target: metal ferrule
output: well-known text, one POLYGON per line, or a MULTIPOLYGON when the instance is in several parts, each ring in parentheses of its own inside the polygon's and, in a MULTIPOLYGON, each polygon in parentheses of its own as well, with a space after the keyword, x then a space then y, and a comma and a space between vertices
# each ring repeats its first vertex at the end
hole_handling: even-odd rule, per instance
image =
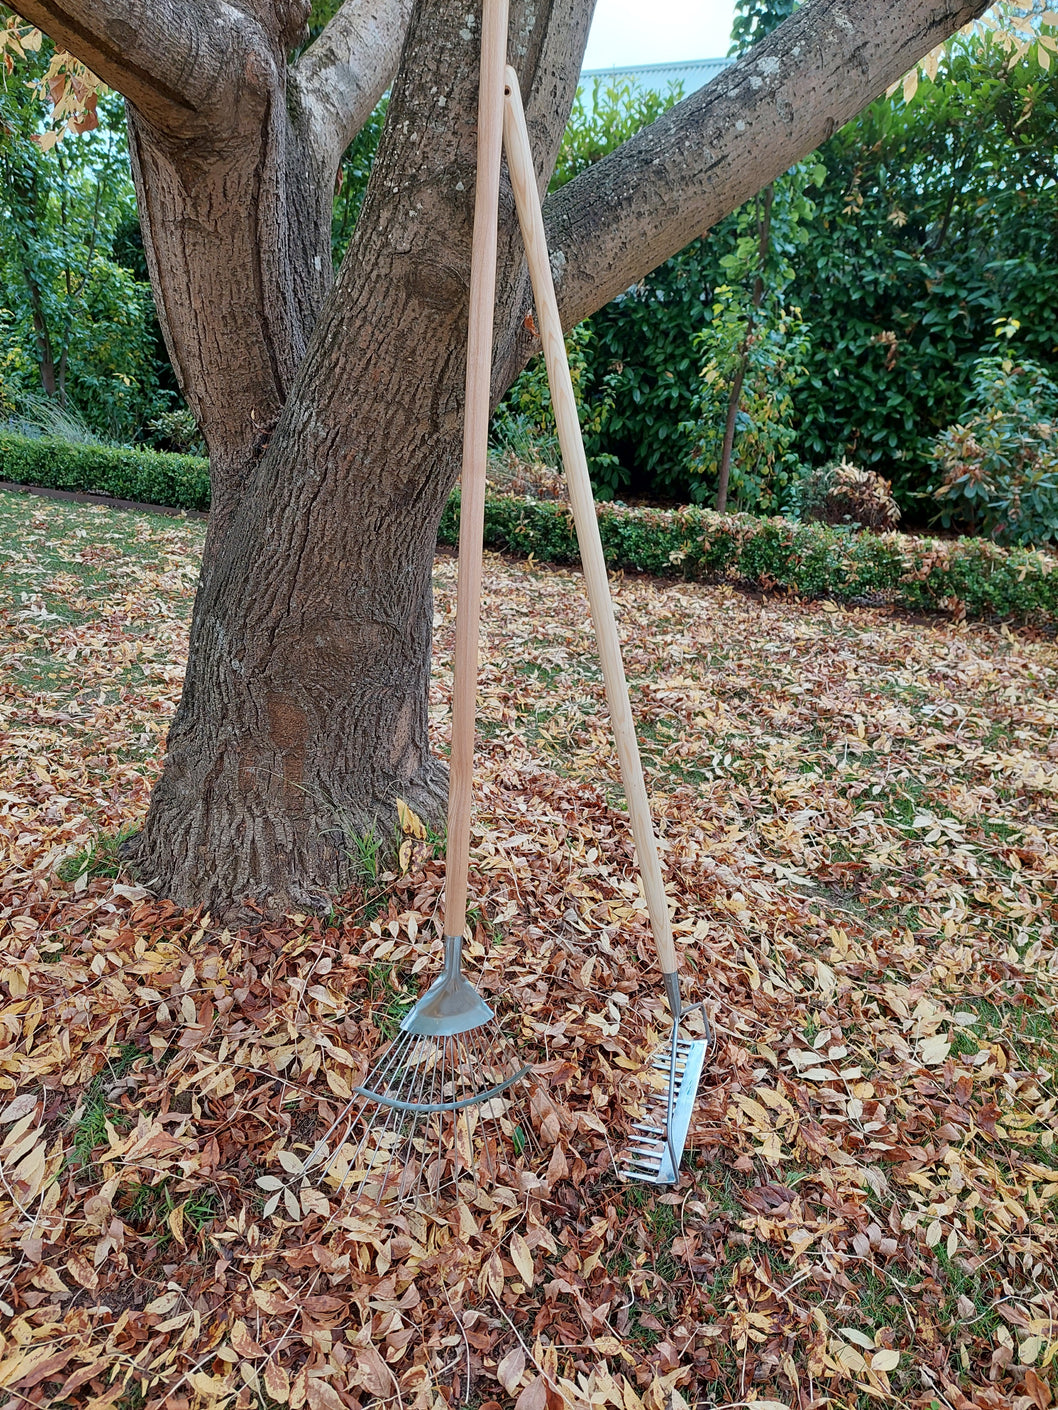
POLYGON ((441 1037, 454 1035, 480 1027, 494 1018, 494 1013, 461 972, 462 937, 444 936, 444 968, 440 977, 407 1015, 401 1025, 401 1031, 427 1037, 441 1037))
POLYGON ((666 996, 669 1008, 675 1022, 678 1023, 682 1013, 682 1005, 678 972, 674 972, 663 975, 666 996))

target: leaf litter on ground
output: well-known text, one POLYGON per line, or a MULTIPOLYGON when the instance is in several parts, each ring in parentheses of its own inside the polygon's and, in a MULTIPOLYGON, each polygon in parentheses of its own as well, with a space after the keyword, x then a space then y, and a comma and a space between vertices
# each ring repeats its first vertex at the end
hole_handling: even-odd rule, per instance
MULTIPOLYGON (((291 1180, 439 961, 440 848, 409 810, 395 869, 379 872, 376 857, 330 917, 299 916, 235 935, 152 897, 121 871, 117 838, 143 816, 180 686, 203 528, 195 523, 0 495, 5 592, 0 681, 0 1023, 0 1405, 112 1407, 470 1405, 483 1409, 900 1406, 1027 1410, 1052 1404, 1058 1343, 1055 879, 1058 874, 1058 650, 1033 633, 743 595, 731 588, 618 579, 616 600, 689 996, 707 998, 718 1040, 704 1076, 678 1189, 620 1183, 613 1160, 645 1094, 644 1059, 668 1030, 625 821, 598 668, 577 575, 488 556, 473 879, 479 918, 469 952, 481 988, 511 1015, 548 1086, 529 1112, 541 1150, 537 1175, 434 1212, 365 1209, 291 1180)), ((436 562, 435 747, 446 749, 455 569, 436 562)))

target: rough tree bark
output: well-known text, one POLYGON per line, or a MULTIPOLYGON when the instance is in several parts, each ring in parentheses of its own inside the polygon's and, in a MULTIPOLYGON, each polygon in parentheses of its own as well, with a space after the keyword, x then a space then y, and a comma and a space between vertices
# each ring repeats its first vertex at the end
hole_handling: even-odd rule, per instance
MULTIPOLYGON (((215 503, 192 627, 188 674, 161 777, 133 854, 140 876, 162 894, 230 916, 246 904, 268 911, 323 906, 348 877, 348 836, 391 816, 398 795, 430 818, 442 814, 445 772, 429 751, 427 712, 432 611, 430 574, 439 516, 458 471, 473 179, 478 24, 466 0, 391 1, 348 0, 324 33, 293 65, 286 61, 306 18, 302 0, 246 0, 222 7, 176 0, 23 0, 22 12, 126 95, 146 247, 163 327, 183 389, 202 424, 210 454, 215 503), (354 239, 330 289, 328 223, 334 171, 342 151, 392 75, 402 34, 404 41, 382 142, 354 239)), ((570 326, 637 280, 813 148, 939 41, 984 8, 983 0, 814 0, 737 65, 547 201, 549 229, 564 316, 570 326)), ((510 53, 521 79, 543 190, 571 107, 591 6, 520 0, 512 6, 510 53)), ((494 391, 499 396, 534 349, 524 326, 530 303, 511 201, 502 209, 494 391)))

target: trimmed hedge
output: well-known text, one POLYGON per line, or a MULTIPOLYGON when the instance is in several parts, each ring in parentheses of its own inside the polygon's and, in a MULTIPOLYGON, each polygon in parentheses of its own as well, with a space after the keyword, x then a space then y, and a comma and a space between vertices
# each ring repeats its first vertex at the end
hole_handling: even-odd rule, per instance
MULTIPOLYGON (((1058 558, 1038 550, 1001 547, 981 539, 934 540, 895 533, 879 534, 786 519, 720 514, 694 506, 667 510, 599 503, 597 511, 604 549, 609 567, 693 580, 728 578, 770 589, 787 589, 809 598, 825 597, 843 601, 880 597, 910 609, 945 610, 976 617, 993 615, 1051 624, 1058 622, 1058 558)), ((505 496, 488 499, 485 511, 485 542, 489 547, 557 563, 578 562, 575 530, 568 505, 505 496)), ((439 535, 440 542, 455 544, 458 537, 459 498, 456 490, 446 508, 439 535)))
MULTIPOLYGON (((596 510, 609 567, 689 580, 726 579, 844 601, 878 596, 911 609, 942 609, 974 616, 997 616, 1058 624, 1058 558, 1038 550, 1000 547, 982 539, 933 540, 892 533, 880 535, 824 525, 748 515, 722 515, 695 506, 666 510, 600 503, 596 510)), ((32 439, 0 431, 0 479, 23 484, 102 494, 170 507, 206 510, 209 504, 208 462, 203 458, 150 451, 74 444, 51 437, 32 439)), ((485 502, 485 543, 492 548, 555 563, 576 563, 579 558, 571 512, 566 504, 496 494, 485 502)), ((451 545, 458 541, 459 493, 455 490, 445 508, 438 541, 451 545)))
POLYGON ((20 484, 91 493, 182 509, 209 510, 208 462, 205 458, 148 450, 74 443, 51 436, 30 438, 0 430, 0 479, 20 484))

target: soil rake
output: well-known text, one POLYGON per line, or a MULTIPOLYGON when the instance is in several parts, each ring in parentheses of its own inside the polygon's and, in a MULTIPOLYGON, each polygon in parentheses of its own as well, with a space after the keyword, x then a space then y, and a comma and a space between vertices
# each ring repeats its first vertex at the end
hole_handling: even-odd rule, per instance
POLYGON ((665 1079, 663 1089, 652 1093, 644 1119, 636 1125, 636 1142, 620 1157, 619 1173, 626 1177, 657 1184, 675 1183, 711 1035, 704 1005, 682 1006, 677 961, 658 851, 641 763, 573 387, 557 303, 530 145, 516 72, 506 68, 504 115, 504 144, 527 259, 559 439, 624 788, 651 926, 673 1023, 670 1043, 654 1057, 651 1069, 665 1079), (706 1038, 692 1039, 681 1030, 686 1019, 694 1011, 700 1011, 706 1038))
POLYGON ((357 1096, 314 1148, 303 1169, 375 1200, 401 1203, 458 1189, 465 1178, 492 1178, 518 1161, 532 1132, 514 1124, 508 1092, 531 1071, 520 1063, 493 1012, 462 973, 471 823, 475 709, 501 150, 505 146, 532 283, 556 421, 636 850, 673 1025, 670 1043, 652 1062, 659 1081, 618 1170, 625 1177, 661 1184, 675 1183, 709 1041, 705 1006, 682 1007, 673 938, 575 401, 555 295, 529 141, 515 71, 505 65, 508 0, 484 0, 463 456, 444 931, 445 971, 400 1024, 400 1034, 356 1090, 357 1096), (681 1026, 695 1008, 701 1011, 706 1040, 687 1037, 681 1026), (343 1121, 346 1126, 333 1152, 329 1143, 343 1121))

